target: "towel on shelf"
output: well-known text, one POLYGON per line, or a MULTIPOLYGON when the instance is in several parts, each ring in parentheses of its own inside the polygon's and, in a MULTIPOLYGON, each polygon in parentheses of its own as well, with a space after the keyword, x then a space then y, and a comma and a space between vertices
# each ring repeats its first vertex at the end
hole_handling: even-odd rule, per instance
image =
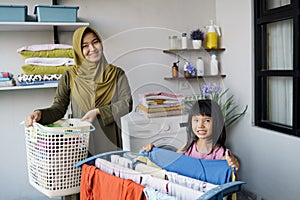
POLYGON ((25 64, 28 64, 40 66, 66 66, 75 65, 74 59, 72 58, 50 58, 36 57, 33 57, 25 59, 25 64))
POLYGON ((17 48, 17 53, 19 53, 22 57, 24 60, 30 58, 34 57, 51 58, 73 58, 74 56, 72 46, 67 44, 36 44, 34 45, 24 46, 18 49, 17 48))
POLYGON ((0 77, 0 82, 5 82, 10 80, 10 78, 4 78, 0 77))
POLYGON ((0 72, 0 87, 5 87, 16 86, 16 82, 14 78, 13 79, 13 74, 9 72, 0 72))
POLYGON ((175 94, 167 92, 162 91, 159 91, 155 92, 150 92, 142 94, 139 94, 139 103, 137 107, 138 107, 142 114, 143 113, 146 117, 150 118, 155 117, 161 117, 168 116, 181 115, 183 107, 182 106, 183 95, 179 94, 175 94))
POLYGON ((15 79, 11 78, 13 79, 11 79, 7 81, 0 82, 0 87, 5 87, 16 86, 16 82, 15 79))
POLYGON ((37 75, 42 74, 62 74, 67 70, 72 69, 70 68, 74 67, 73 65, 65 66, 64 65, 60 66, 43 66, 27 64, 22 66, 21 65, 21 70, 23 74, 33 74, 37 75))
POLYGON ((36 74, 38 75, 32 74, 20 74, 17 76, 17 80, 20 82, 26 82, 28 83, 38 81, 59 81, 62 76, 62 74, 36 74))
POLYGON ((0 78, 13 78, 13 74, 9 72, 0 72, 0 78))
POLYGON ((19 74, 17 78, 18 81, 20 86, 25 86, 40 85, 56 83, 58 83, 60 79, 62 76, 62 74, 37 74, 39 75, 31 74, 19 74))
POLYGON ((26 51, 41 51, 46 50, 63 49, 72 49, 73 47, 71 45, 67 44, 33 44, 35 45, 31 45, 20 47, 22 48, 17 49, 17 52, 26 51))

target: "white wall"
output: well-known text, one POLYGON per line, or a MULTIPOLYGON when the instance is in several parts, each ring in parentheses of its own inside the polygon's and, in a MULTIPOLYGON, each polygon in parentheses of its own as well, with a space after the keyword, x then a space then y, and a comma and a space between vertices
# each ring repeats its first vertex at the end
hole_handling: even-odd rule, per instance
MULTIPOLYGON (((240 179, 247 182, 244 188, 258 194, 266 199, 297 199, 300 195, 296 181, 300 179, 298 171, 300 161, 295 160, 300 147, 298 138, 287 136, 283 134, 254 127, 252 123, 253 115, 253 36, 252 1, 223 0, 166 0, 162 1, 156 0, 151 1, 141 0, 114 0, 110 1, 102 0, 86 1, 66 0, 58 2, 65 5, 80 5, 78 14, 80 19, 88 21, 99 31, 104 40, 104 50, 109 61, 124 68, 128 76, 134 97, 140 92, 161 89, 188 94, 199 91, 194 82, 188 82, 194 87, 180 91, 182 84, 176 81, 167 81, 162 78, 171 75, 171 65, 177 58, 162 53, 162 50, 168 48, 168 35, 175 34, 180 35, 181 32, 189 32, 193 29, 200 28, 208 24, 210 19, 214 19, 222 28, 222 46, 227 49, 222 55, 222 65, 223 71, 227 76, 224 80, 224 85, 229 88, 241 105, 249 105, 248 114, 229 131, 229 145, 233 152, 239 157, 241 164, 240 179)), ((1 165, 0 176, 0 199, 48 199, 28 184, 25 155, 25 142, 23 130, 18 124, 29 113, 35 108, 43 107, 51 104, 54 94, 54 89, 39 89, 31 91, 0 91, 2 135, 0 150, 1 165)), ((30 34, 0 32, 0 55, 5 55, 5 59, 1 57, 1 71, 10 70, 15 73, 19 73, 22 60, 14 50, 22 45, 45 42, 52 42, 52 34, 44 32, 34 32, 30 34)), ((8 1, 0 0, 0 4, 14 3, 31 5, 29 9, 32 15, 33 5, 38 4, 50 4, 52 1, 38 1, 22 0, 8 1)), ((71 41, 70 33, 62 33, 60 38, 62 43, 71 41)), ((191 59, 195 59, 197 55, 184 55, 191 59)), ((181 61, 180 65, 181 71, 183 63, 181 61)))
POLYGON ((239 157, 241 162, 240 179, 247 182, 245 188, 261 196, 262 198, 270 200, 280 199, 290 200, 299 199, 300 195, 299 187, 300 173, 298 173, 300 166, 300 162, 298 152, 300 152, 300 138, 290 136, 280 133, 259 128, 253 125, 254 112, 253 79, 254 60, 253 59, 253 6, 251 0, 242 1, 236 0, 226 0, 228 1, 217 0, 216 6, 217 20, 223 28, 223 45, 227 49, 223 59, 224 70, 228 76, 225 80, 227 86, 231 88, 237 99, 243 105, 250 105, 247 115, 229 131, 229 142, 234 153, 239 157))

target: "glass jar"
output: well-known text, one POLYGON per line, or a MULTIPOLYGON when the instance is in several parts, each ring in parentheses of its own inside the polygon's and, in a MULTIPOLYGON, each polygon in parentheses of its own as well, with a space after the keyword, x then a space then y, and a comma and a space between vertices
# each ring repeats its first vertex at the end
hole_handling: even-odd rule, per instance
POLYGON ((179 47, 179 40, 178 36, 169 36, 169 49, 172 50, 180 48, 179 47))

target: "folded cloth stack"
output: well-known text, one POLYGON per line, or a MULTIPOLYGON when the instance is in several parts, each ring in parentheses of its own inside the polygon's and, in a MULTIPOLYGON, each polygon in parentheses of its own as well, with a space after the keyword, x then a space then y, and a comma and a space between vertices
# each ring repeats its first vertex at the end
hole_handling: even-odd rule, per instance
POLYGON ((139 102, 138 107, 140 111, 150 118, 153 117, 161 117, 168 116, 181 115, 182 113, 182 105, 183 95, 170 93, 168 92, 159 91, 157 92, 152 92, 141 94, 139 94, 139 102))
POLYGON ((28 74, 30 75, 24 74, 19 74, 17 78, 17 79, 21 86, 30 85, 46 84, 49 83, 57 83, 61 77, 63 75, 61 74, 42 74, 38 75, 28 74))
POLYGON ((37 45, 24 46, 16 50, 21 55, 25 62, 25 63, 21 68, 22 74, 18 75, 18 80, 21 85, 25 85, 44 84, 49 83, 58 82, 62 74, 67 70, 74 67, 74 62, 72 46, 67 44, 35 44, 37 45))
POLYGON ((0 72, 0 87, 4 87, 15 86, 16 84, 16 82, 14 78, 13 79, 13 74, 9 72, 0 72))

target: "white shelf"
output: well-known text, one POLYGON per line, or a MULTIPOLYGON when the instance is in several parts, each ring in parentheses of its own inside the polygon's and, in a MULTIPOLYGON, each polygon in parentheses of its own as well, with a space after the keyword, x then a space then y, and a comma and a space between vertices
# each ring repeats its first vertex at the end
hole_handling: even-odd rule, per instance
POLYGON ((86 26, 90 24, 87 22, 73 22, 75 23, 67 22, 0 22, 0 31, 40 31, 44 30, 46 31, 53 30, 53 26, 59 26, 59 31, 72 31, 76 29, 77 27, 82 26, 86 26))
POLYGON ((4 87, 0 87, 0 91, 4 91, 19 90, 33 89, 37 89, 52 88, 56 88, 58 84, 56 83, 47 83, 49 84, 38 85, 34 85, 22 86, 18 86, 4 87))
MULTIPOLYGON (((87 26, 90 24, 87 22, 35 22, 31 21, 27 22, 1 22, 0 20, 0 31, 8 31, 6 32, 13 31, 22 31, 26 32, 35 31, 52 31, 54 26, 58 27, 59 32, 60 31, 73 31, 77 29, 78 27, 83 26, 87 26)), ((37 89, 51 88, 55 88, 57 87, 57 83, 50 83, 52 84, 36 85, 20 86, 0 87, 0 91, 20 90, 37 89)))

